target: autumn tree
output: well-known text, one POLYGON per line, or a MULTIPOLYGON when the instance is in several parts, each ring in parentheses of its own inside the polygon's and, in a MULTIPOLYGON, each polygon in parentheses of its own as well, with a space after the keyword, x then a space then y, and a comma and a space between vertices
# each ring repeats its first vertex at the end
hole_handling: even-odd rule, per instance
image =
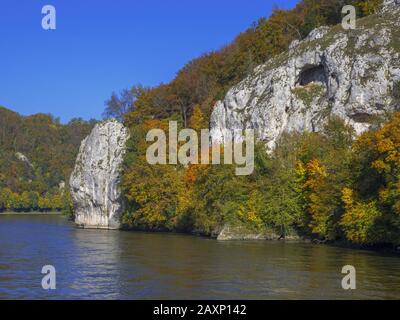
POLYGON ((368 131, 358 138, 354 146, 353 163, 355 179, 354 186, 355 193, 357 197, 366 202, 374 201, 383 215, 375 221, 375 228, 380 230, 380 237, 379 242, 383 242, 400 243, 399 233, 400 227, 400 191, 399 187, 400 183, 400 114, 397 113, 392 116, 391 120, 375 131, 368 131))
POLYGON ((345 207, 345 211, 340 222, 340 224, 344 231, 347 240, 359 244, 372 244, 380 241, 376 234, 376 230, 375 226, 378 218, 382 215, 379 210, 375 201, 365 202, 360 202, 355 200, 353 190, 344 187, 342 199, 345 207))

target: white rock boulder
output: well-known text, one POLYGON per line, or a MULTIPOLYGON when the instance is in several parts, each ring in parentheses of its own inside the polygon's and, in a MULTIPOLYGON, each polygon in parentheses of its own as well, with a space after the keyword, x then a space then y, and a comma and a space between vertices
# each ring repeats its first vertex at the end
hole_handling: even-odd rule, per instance
POLYGON ((98 123, 87 138, 82 141, 75 167, 70 179, 71 194, 74 206, 75 222, 78 226, 85 228, 114 229, 119 229, 121 225, 120 220, 123 209, 123 203, 119 186, 121 171, 121 167, 126 148, 126 143, 129 137, 129 131, 120 123, 114 120, 98 123))

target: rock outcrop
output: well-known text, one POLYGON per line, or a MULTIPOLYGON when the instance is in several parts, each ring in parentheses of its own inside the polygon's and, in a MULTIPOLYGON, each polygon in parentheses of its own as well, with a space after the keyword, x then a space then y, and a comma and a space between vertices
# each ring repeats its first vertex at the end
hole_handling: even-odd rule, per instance
POLYGON ((129 131, 120 123, 116 121, 108 121, 96 125, 89 136, 82 142, 76 162, 75 167, 70 179, 71 195, 73 200, 75 216, 75 223, 79 226, 86 228, 120 229, 120 217, 123 209, 123 205, 119 185, 121 170, 126 143, 129 137, 129 131))
POLYGON ((286 231, 284 236, 280 233, 276 232, 276 230, 268 229, 256 231, 249 228, 243 225, 237 225, 233 226, 228 224, 223 227, 221 231, 216 234, 216 239, 220 241, 239 240, 280 240, 291 241, 300 240, 301 238, 294 230, 290 230, 286 231))
POLYGON ((34 166, 27 157, 23 154, 19 152, 16 152, 15 155, 17 158, 19 160, 23 162, 29 166, 30 168, 34 169, 34 166))
POLYGON ((390 11, 397 8, 396 7, 396 6, 400 6, 400 0, 384 0, 383 3, 382 7, 380 11, 382 13, 384 13, 390 11))
POLYGON ((368 129, 373 118, 391 111, 398 110, 400 105, 400 6, 393 1, 386 1, 385 6, 380 13, 358 20, 356 30, 346 30, 340 25, 330 28, 324 27, 314 30, 304 41, 294 41, 288 51, 257 67, 251 75, 229 90, 224 100, 217 102, 211 117, 211 133, 214 141, 222 142, 224 134, 246 129, 255 129, 258 138, 266 143, 270 148, 274 148, 277 140, 284 131, 319 131, 330 115, 338 115, 353 126, 358 134, 368 129))

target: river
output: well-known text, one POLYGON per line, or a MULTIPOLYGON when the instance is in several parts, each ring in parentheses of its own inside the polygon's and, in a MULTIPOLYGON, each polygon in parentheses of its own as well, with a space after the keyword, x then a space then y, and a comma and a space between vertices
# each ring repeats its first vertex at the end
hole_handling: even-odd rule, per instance
POLYGON ((400 299, 400 256, 375 252, 354 250, 314 244, 258 241, 244 241, 220 242, 205 238, 183 235, 77 229, 62 216, 0 215, 0 299, 400 299), (341 286, 342 268, 346 265, 353 265, 356 269, 357 290, 344 291, 341 286), (44 265, 53 265, 56 270, 56 289, 47 291, 41 287, 42 276, 41 271, 44 265))

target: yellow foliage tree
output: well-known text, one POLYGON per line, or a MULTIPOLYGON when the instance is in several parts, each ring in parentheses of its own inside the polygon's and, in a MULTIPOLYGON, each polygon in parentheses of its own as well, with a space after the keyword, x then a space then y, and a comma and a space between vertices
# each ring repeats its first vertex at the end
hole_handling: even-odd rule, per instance
POLYGON ((371 164, 371 168, 377 171, 384 182, 379 187, 379 200, 383 206, 390 206, 394 212, 400 217, 400 113, 396 113, 389 122, 374 134, 367 134, 358 141, 357 149, 367 148, 372 155, 371 164))
POLYGON ((194 107, 192 115, 190 118, 189 123, 189 127, 197 131, 198 132, 203 129, 207 129, 209 127, 207 122, 201 109, 198 105, 194 107))
POLYGON ((309 162, 306 167, 306 179, 304 185, 306 191, 306 195, 308 204, 308 210, 310 217, 309 227, 312 233, 325 237, 328 233, 327 227, 330 216, 330 212, 328 212, 323 198, 322 198, 320 193, 321 189, 325 187, 326 179, 328 175, 325 167, 318 159, 314 159, 309 162))
POLYGON ((374 228, 376 219, 380 217, 381 215, 374 201, 366 203, 354 201, 354 195, 353 190, 344 187, 343 191, 342 200, 344 204, 345 212, 342 217, 340 224, 345 232, 346 239, 354 243, 363 244, 373 243, 377 240, 374 234, 374 228))

